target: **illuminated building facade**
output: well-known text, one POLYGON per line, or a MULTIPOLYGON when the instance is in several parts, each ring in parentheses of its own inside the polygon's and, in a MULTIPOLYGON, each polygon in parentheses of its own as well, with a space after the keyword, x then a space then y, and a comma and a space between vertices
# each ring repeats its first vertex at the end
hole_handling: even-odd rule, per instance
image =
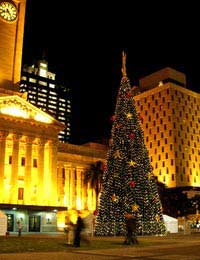
POLYGON ((77 211, 81 212, 84 217, 94 211, 96 206, 96 199, 94 190, 83 182, 85 173, 91 164, 99 160, 104 161, 106 150, 103 145, 93 144, 87 144, 79 146, 61 143, 58 140, 58 132, 64 127, 61 123, 20 97, 15 95, 0 97, 0 191, 0 209, 4 211, 8 217, 8 231, 12 232, 17 230, 16 222, 20 219, 23 223, 23 232, 48 232, 62 230, 69 221, 76 221, 77 211))
MULTIPOLYGON (((89 187, 84 185, 83 180, 85 172, 91 164, 99 160, 103 161, 106 156, 106 147, 96 145, 98 144, 77 146, 60 142, 57 135, 65 128, 64 124, 51 115, 27 101, 27 95, 20 93, 21 63, 26 0, 8 0, 0 1, 0 209, 7 214, 8 231, 12 232, 17 231, 17 220, 23 221, 23 232, 48 232, 61 230, 70 220, 75 221, 78 209, 84 215, 91 213, 96 208, 94 190, 89 187), (10 19, 10 12, 7 12, 8 8, 12 8, 14 17, 12 21, 10 19)), ((47 68, 44 63, 40 63, 40 75, 34 75, 34 73, 27 74, 27 79, 35 79, 48 82, 48 86, 55 86, 54 74, 47 72, 47 68)), ((44 87, 43 82, 40 86, 44 87)))
POLYGON ((141 115, 141 120, 144 132, 145 142, 148 149, 154 173, 158 178, 159 181, 165 183, 167 187, 171 188, 176 187, 200 187, 200 94, 194 92, 190 90, 186 89, 186 81, 185 74, 182 73, 170 68, 165 68, 144 78, 139 81, 139 88, 141 92, 134 97, 138 113, 141 115))
POLYGON ((31 205, 38 206, 57 206, 57 188, 54 183, 57 177, 57 167, 55 163, 57 160, 57 144, 58 140, 57 135, 59 131, 63 128, 63 125, 52 117, 35 107, 19 96, 13 95, 0 97, 0 147, 1 153, 0 158, 0 208, 5 210, 8 216, 8 224, 10 231, 14 231, 16 227, 16 222, 19 217, 23 219, 23 224, 25 228, 29 223, 29 231, 38 231, 33 229, 39 222, 39 218, 30 216, 29 221, 26 213, 28 209, 31 210, 31 205), (15 215, 13 209, 19 209, 15 215))
POLYGON ((22 52, 23 40, 24 26, 25 14, 26 0, 18 0, 8 1, 4 0, 4 1, 0 0, 1 11, 0 20, 0 88, 4 88, 8 90, 19 91, 19 85, 21 73, 21 66, 22 58, 21 60, 22 52), (7 13, 3 12, 3 10, 7 10, 2 6, 6 4, 10 4, 17 9, 16 13, 15 19, 11 20, 7 13))
POLYGON ((53 73, 48 71, 48 64, 46 60, 38 60, 38 66, 33 65, 31 66, 24 66, 22 70, 20 89, 20 92, 27 92, 27 100, 34 105, 51 115, 59 121, 63 123, 65 127, 58 135, 59 140, 62 142, 69 142, 71 135, 71 105, 70 88, 61 85, 56 82, 56 75, 53 73))
POLYGON ((94 189, 92 189, 90 185, 84 182, 84 177, 87 171, 91 165, 98 161, 106 162, 107 149, 108 147, 104 145, 95 143, 87 143, 82 145, 78 145, 68 144, 59 143, 58 150, 57 175, 57 179, 58 205, 64 206, 68 208, 68 212, 62 212, 62 211, 58 214, 58 228, 62 228, 63 223, 68 223, 69 219, 74 222, 77 215, 77 211, 81 212, 82 216, 88 216, 96 210, 96 194, 94 189))

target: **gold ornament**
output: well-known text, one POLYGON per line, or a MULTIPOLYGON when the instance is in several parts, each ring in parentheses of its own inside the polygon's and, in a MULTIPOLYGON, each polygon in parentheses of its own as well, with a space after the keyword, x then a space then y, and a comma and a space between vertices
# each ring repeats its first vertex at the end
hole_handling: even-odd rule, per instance
POLYGON ((132 118, 132 114, 130 112, 126 114, 127 119, 131 119, 132 118))
POLYGON ((132 206, 133 211, 138 211, 139 207, 139 204, 138 206, 135 202, 132 206))
POLYGON ((117 158, 121 158, 120 153, 119 149, 118 151, 117 149, 114 154, 114 158, 117 159, 117 158))
POLYGON ((117 202, 118 200, 118 195, 117 197, 114 193, 111 197, 113 202, 117 202))
POLYGON ((115 172, 113 175, 114 178, 117 178, 118 177, 118 173, 115 172))
POLYGON ((152 176, 152 173, 150 172, 146 175, 148 176, 148 180, 150 180, 152 176))
POLYGON ((157 214, 155 217, 156 221, 159 222, 160 220, 160 216, 157 214))
POLYGON ((132 160, 129 162, 129 166, 133 166, 133 167, 138 164, 132 160))

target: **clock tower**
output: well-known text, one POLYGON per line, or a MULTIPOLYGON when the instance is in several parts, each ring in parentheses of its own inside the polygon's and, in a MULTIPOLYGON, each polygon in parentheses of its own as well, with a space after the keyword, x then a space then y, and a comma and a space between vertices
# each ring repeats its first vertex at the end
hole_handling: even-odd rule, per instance
POLYGON ((19 85, 21 73, 22 52, 23 46, 24 24, 25 20, 25 16, 26 0, 0 0, 0 90, 11 90, 19 93, 19 85))

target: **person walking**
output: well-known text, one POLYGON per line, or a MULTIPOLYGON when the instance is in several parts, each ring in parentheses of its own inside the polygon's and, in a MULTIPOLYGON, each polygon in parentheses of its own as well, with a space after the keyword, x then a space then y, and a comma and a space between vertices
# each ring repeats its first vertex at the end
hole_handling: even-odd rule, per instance
POLYGON ((132 244, 138 244, 138 240, 136 234, 136 219, 134 218, 132 214, 128 213, 125 216, 126 233, 126 235, 125 239, 124 244, 128 244, 129 246, 132 242, 132 244))
POLYGON ((18 235, 20 238, 22 231, 22 224, 20 220, 17 221, 18 231, 18 235))
POLYGON ((77 221, 75 226, 74 241, 74 246, 76 247, 80 247, 81 237, 81 233, 84 227, 84 223, 81 217, 79 216, 78 215, 77 221))

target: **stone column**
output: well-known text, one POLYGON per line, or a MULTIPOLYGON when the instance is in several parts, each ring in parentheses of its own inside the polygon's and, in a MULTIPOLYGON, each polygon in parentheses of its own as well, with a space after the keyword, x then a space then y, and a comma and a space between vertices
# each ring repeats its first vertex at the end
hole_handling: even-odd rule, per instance
POLYGON ((4 202, 1 200, 3 200, 4 194, 4 176, 5 160, 6 143, 6 137, 8 136, 8 132, 4 131, 0 131, 0 188, 1 186, 0 195, 0 202, 4 202))
POLYGON ((70 189, 71 191, 70 182, 70 168, 65 166, 65 188, 64 186, 65 197, 64 206, 67 206, 69 210, 70 207, 71 209, 71 202, 70 204, 71 198, 70 189))
POLYGON ((42 139, 39 139, 38 144, 38 159, 37 157, 38 163, 37 171, 38 173, 38 177, 37 194, 37 201, 39 205, 44 205, 46 197, 46 193, 44 189, 44 147, 46 140, 42 139))
POLYGON ((82 201, 83 209, 88 209, 87 196, 87 185, 84 181, 85 173, 83 170, 81 174, 82 184, 82 201))
POLYGON ((58 141, 56 140, 48 140, 48 142, 45 146, 45 162, 44 177, 45 175, 44 189, 43 194, 44 192, 45 198, 44 196, 45 205, 53 206, 57 206, 59 204, 58 201, 58 197, 57 190, 58 192, 57 184, 58 186, 57 166, 57 151, 58 141))
POLYGON ((34 139, 34 137, 28 137, 27 135, 26 140, 26 163, 25 168, 24 185, 24 200, 25 204, 31 204, 31 199, 33 190, 32 192, 31 188, 31 175, 32 171, 31 171, 33 166, 32 157, 32 143, 34 139))
MULTIPOLYGON (((64 201, 65 187, 65 183, 63 183, 63 168, 61 165, 58 165, 57 168, 57 188, 58 202, 60 206, 63 206, 64 205, 64 201)), ((64 171, 65 175, 66 175, 66 171, 65 173, 64 171)), ((65 168, 64 170, 65 171, 65 168)))
POLYGON ((57 190, 58 192, 57 185, 57 158, 58 150, 57 152, 58 146, 58 141, 53 141, 52 144, 52 155, 51 159, 52 165, 51 170, 52 168, 51 183, 52 188, 51 190, 52 194, 51 198, 52 196, 52 203, 53 205, 57 205, 58 203, 58 197, 57 190))
POLYGON ((81 187, 81 169, 77 167, 76 170, 76 208, 79 210, 83 209, 82 208, 82 198, 81 194, 82 196, 81 187))
POLYGON ((70 199, 71 209, 76 209, 76 181, 75 177, 76 173, 76 169, 75 168, 71 168, 70 175, 70 199))
POLYGON ((18 179, 19 161, 19 143, 21 136, 22 135, 17 134, 13 134, 13 143, 12 160, 12 167, 11 184, 11 189, 10 202, 13 203, 17 203, 18 201, 18 179))

